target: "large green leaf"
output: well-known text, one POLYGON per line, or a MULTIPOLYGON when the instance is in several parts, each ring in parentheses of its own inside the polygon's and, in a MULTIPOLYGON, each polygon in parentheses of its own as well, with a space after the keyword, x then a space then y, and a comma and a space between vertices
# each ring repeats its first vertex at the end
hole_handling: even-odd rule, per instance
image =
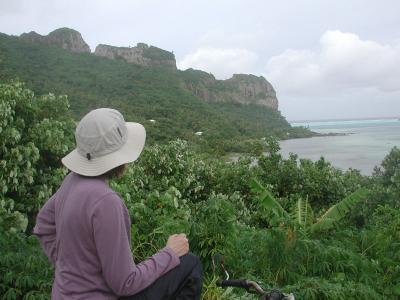
POLYGON ((316 223, 311 226, 311 231, 314 232, 325 230, 332 228, 336 222, 343 218, 348 212, 352 210, 357 203, 362 200, 366 197, 369 191, 365 188, 361 188, 356 191, 343 199, 343 200, 329 208, 318 220, 316 223))
POLYGON ((313 211, 309 203, 308 199, 305 199, 299 198, 293 211, 292 216, 296 224, 297 224, 302 228, 308 229, 313 223, 314 221, 314 216, 313 211))
POLYGON ((259 195, 258 199, 265 209, 270 210, 277 216, 281 218, 283 217, 287 218, 288 214, 270 192, 261 185, 256 179, 252 179, 251 183, 251 187, 253 192, 259 195))

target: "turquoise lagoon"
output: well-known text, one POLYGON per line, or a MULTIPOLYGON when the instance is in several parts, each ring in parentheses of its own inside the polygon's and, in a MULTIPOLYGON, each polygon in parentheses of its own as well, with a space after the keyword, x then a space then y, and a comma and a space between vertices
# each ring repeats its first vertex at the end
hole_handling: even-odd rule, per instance
POLYGON ((400 120, 396 118, 377 119, 351 120, 340 120, 312 121, 292 122, 291 126, 301 126, 306 127, 313 131, 324 134, 335 133, 340 135, 323 136, 308 138, 280 141, 281 153, 284 157, 288 157, 290 153, 295 153, 301 158, 306 158, 316 161, 322 156, 334 166, 344 170, 351 168, 360 170, 363 175, 371 175, 375 166, 377 167, 394 146, 400 147, 400 120))

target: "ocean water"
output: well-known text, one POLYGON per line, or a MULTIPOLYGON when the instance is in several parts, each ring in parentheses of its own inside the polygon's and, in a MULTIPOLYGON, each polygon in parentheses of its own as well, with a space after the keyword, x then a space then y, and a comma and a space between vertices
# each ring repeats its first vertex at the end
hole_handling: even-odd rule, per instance
POLYGON ((308 121, 291 123, 292 126, 304 126, 315 132, 324 133, 336 133, 344 135, 317 137, 280 141, 281 152, 284 157, 288 157, 290 153, 295 153, 301 158, 306 158, 316 161, 322 156, 334 166, 344 170, 351 168, 360 170, 363 175, 371 175, 375 166, 378 166, 394 146, 400 147, 400 119, 392 118, 394 119, 382 119, 327 121, 308 121))

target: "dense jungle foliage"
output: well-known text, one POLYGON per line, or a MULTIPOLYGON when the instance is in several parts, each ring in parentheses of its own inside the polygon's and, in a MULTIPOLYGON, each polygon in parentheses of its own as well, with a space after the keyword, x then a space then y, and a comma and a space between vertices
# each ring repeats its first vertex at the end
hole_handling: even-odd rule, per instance
POLYGON ((73 115, 77 120, 93 108, 112 106, 121 111, 128 120, 135 120, 145 125, 149 134, 148 144, 165 142, 178 138, 185 139, 196 145, 203 151, 218 153, 248 151, 262 137, 267 134, 283 138, 311 135, 308 130, 291 127, 278 111, 254 105, 242 105, 235 103, 223 103, 207 102, 191 94, 184 86, 185 81, 196 80, 195 76, 201 76, 201 72, 192 73, 171 70, 160 67, 146 67, 127 63, 121 60, 113 60, 86 53, 73 53, 54 46, 47 46, 23 41, 17 37, 0 34, 0 80, 7 81, 16 78, 26 83, 29 88, 37 94, 52 93, 60 95, 68 95, 73 115), (200 138, 195 132, 204 132, 200 138))
MULTIPOLYGON (((203 300, 242 299, 253 299, 232 288, 223 290, 215 286, 215 281, 223 276, 222 268, 212 262, 216 254, 222 255, 225 266, 233 278, 247 278, 259 281, 265 288, 272 287, 295 293, 297 299, 398 299, 400 292, 400 149, 394 147, 371 177, 365 177, 355 170, 342 171, 333 167, 322 158, 316 162, 299 159, 295 154, 284 160, 279 153, 279 144, 273 138, 267 142, 268 155, 256 157, 249 155, 233 163, 227 163, 192 149, 185 140, 177 140, 161 145, 157 144, 146 147, 140 159, 129 167, 124 176, 109 183, 124 199, 132 218, 132 251, 137 262, 141 261, 165 245, 168 234, 182 231, 189 235, 191 250, 201 257, 205 271, 203 300), (258 164, 252 163, 257 158, 258 164)), ((54 271, 41 250, 37 240, 31 233, 38 210, 60 184, 67 172, 60 163, 60 158, 74 148, 73 134, 75 123, 70 113, 67 97, 49 94, 38 98, 21 83, 0 84, 0 299, 49 299, 54 271)))

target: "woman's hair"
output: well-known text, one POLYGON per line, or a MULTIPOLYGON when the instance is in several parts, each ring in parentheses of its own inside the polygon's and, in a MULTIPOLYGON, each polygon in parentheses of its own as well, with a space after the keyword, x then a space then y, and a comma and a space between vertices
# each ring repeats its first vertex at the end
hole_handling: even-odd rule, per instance
POLYGON ((106 179, 111 179, 121 177, 124 173, 126 168, 126 164, 125 164, 118 166, 101 175, 100 176, 106 179))

